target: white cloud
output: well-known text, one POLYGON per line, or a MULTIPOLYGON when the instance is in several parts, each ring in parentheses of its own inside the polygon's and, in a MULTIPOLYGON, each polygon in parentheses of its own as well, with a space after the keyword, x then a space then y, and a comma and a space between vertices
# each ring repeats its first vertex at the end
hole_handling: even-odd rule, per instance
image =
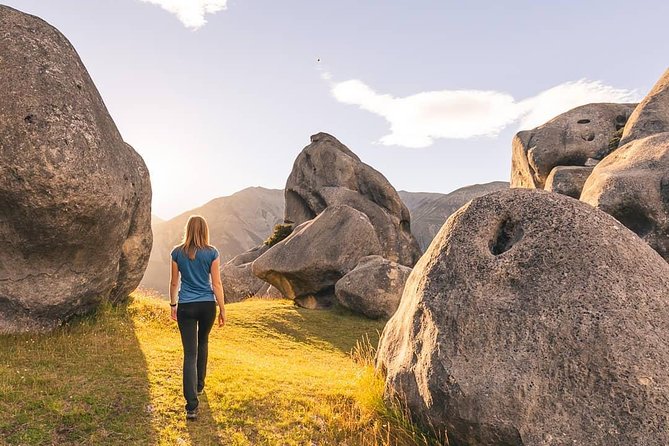
POLYGON ((175 14, 180 21, 188 28, 195 30, 203 26, 207 23, 205 19, 205 14, 212 14, 227 9, 227 0, 141 0, 141 1, 157 5, 169 12, 175 14))
POLYGON ((510 94, 494 91, 470 90, 445 90, 419 93, 404 97, 395 97, 391 95, 378 93, 359 80, 350 80, 331 84, 331 92, 339 102, 354 105, 385 118, 390 123, 390 133, 379 140, 382 144, 418 148, 430 146, 436 139, 444 138, 463 139, 481 136, 493 137, 509 125, 518 121, 523 128, 534 127, 576 106, 594 102, 619 102, 634 101, 638 98, 636 92, 607 86, 598 81, 582 80, 561 84, 522 101, 517 101, 510 94))

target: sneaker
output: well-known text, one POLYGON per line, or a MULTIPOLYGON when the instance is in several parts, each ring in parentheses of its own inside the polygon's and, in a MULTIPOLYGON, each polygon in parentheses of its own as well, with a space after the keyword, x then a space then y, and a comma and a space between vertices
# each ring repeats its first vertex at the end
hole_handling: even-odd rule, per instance
POLYGON ((198 409, 196 408, 197 409, 189 410, 187 411, 186 415, 186 419, 189 420, 196 420, 198 415, 198 409))

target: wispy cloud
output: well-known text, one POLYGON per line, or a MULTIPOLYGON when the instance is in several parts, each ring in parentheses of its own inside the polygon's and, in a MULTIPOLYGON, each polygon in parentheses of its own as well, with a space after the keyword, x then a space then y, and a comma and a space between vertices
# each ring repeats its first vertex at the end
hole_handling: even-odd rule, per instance
POLYGON ((389 94, 380 94, 359 80, 349 80, 341 82, 333 82, 329 74, 324 78, 330 82, 332 95, 340 102, 353 105, 385 118, 390 123, 390 133, 379 140, 382 144, 418 148, 429 146, 438 138, 464 139, 482 136, 493 137, 509 125, 518 122, 521 128, 529 128, 537 126, 561 113, 577 106, 593 102, 627 102, 639 100, 636 91, 614 88, 597 81, 582 80, 564 83, 526 99, 518 101, 509 94, 496 91, 472 90, 447 90, 423 92, 404 97, 395 97, 389 94))
POLYGON ((141 0, 141 1, 157 5, 170 12, 176 15, 177 17, 186 27, 194 30, 203 27, 206 23, 205 14, 212 14, 227 9, 227 0, 141 0))
POLYGON ((540 125, 560 114, 578 106, 590 103, 607 102, 621 103, 628 102, 638 102, 641 98, 636 90, 620 89, 604 84, 600 81, 591 81, 583 79, 577 81, 567 82, 539 93, 535 96, 519 102, 520 128, 527 129, 540 125))

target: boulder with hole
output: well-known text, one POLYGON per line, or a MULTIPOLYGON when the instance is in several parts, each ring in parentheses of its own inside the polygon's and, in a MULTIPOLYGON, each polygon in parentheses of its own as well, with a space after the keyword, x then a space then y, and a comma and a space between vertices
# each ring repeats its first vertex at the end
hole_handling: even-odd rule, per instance
POLYGON ((383 330, 376 362, 386 373, 386 395, 402 400, 418 421, 448 435, 450 445, 503 445, 526 446, 555 445, 622 446, 632 445, 659 446, 669 444, 669 323, 669 265, 652 249, 613 217, 580 201, 544 191, 513 189, 478 197, 451 216, 410 275, 399 308, 383 330))
POLYGON ((45 330, 55 327, 72 316, 89 312, 105 301, 121 302, 138 284, 148 261, 152 240, 150 221, 151 190, 148 171, 141 157, 123 141, 96 88, 74 48, 59 31, 40 19, 0 5, 0 88, 3 93, 0 99, 0 238, 4 247, 0 250, 0 332, 20 332, 45 330))
POLYGON ((595 103, 578 107, 560 115, 533 130, 521 131, 514 137, 512 145, 512 164, 511 187, 535 188, 544 189, 550 172, 557 166, 585 166, 588 160, 601 160, 618 146, 613 142, 617 132, 623 129, 636 104, 595 103))
POLYGON ((397 309, 407 279, 412 269, 378 256, 369 256, 361 259, 357 266, 337 282, 335 286, 335 294, 338 302, 343 306, 355 312, 374 319, 389 319, 397 309))

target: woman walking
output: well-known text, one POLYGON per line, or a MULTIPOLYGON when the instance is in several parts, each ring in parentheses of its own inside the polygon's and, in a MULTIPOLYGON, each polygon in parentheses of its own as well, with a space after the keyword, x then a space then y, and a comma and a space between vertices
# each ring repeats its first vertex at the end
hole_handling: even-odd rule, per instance
POLYGON ((220 309, 218 317, 219 326, 223 326, 226 320, 224 302, 224 293, 220 276, 220 259, 218 250, 209 244, 209 233, 207 223, 203 217, 194 215, 188 219, 182 244, 175 246, 171 253, 170 286, 170 296, 171 316, 178 324, 184 352, 183 369, 183 391, 186 402, 186 419, 196 420, 199 402, 198 395, 204 389, 207 365, 208 337, 216 317, 216 303, 220 309), (181 276, 181 285, 179 288, 179 276, 181 276))

